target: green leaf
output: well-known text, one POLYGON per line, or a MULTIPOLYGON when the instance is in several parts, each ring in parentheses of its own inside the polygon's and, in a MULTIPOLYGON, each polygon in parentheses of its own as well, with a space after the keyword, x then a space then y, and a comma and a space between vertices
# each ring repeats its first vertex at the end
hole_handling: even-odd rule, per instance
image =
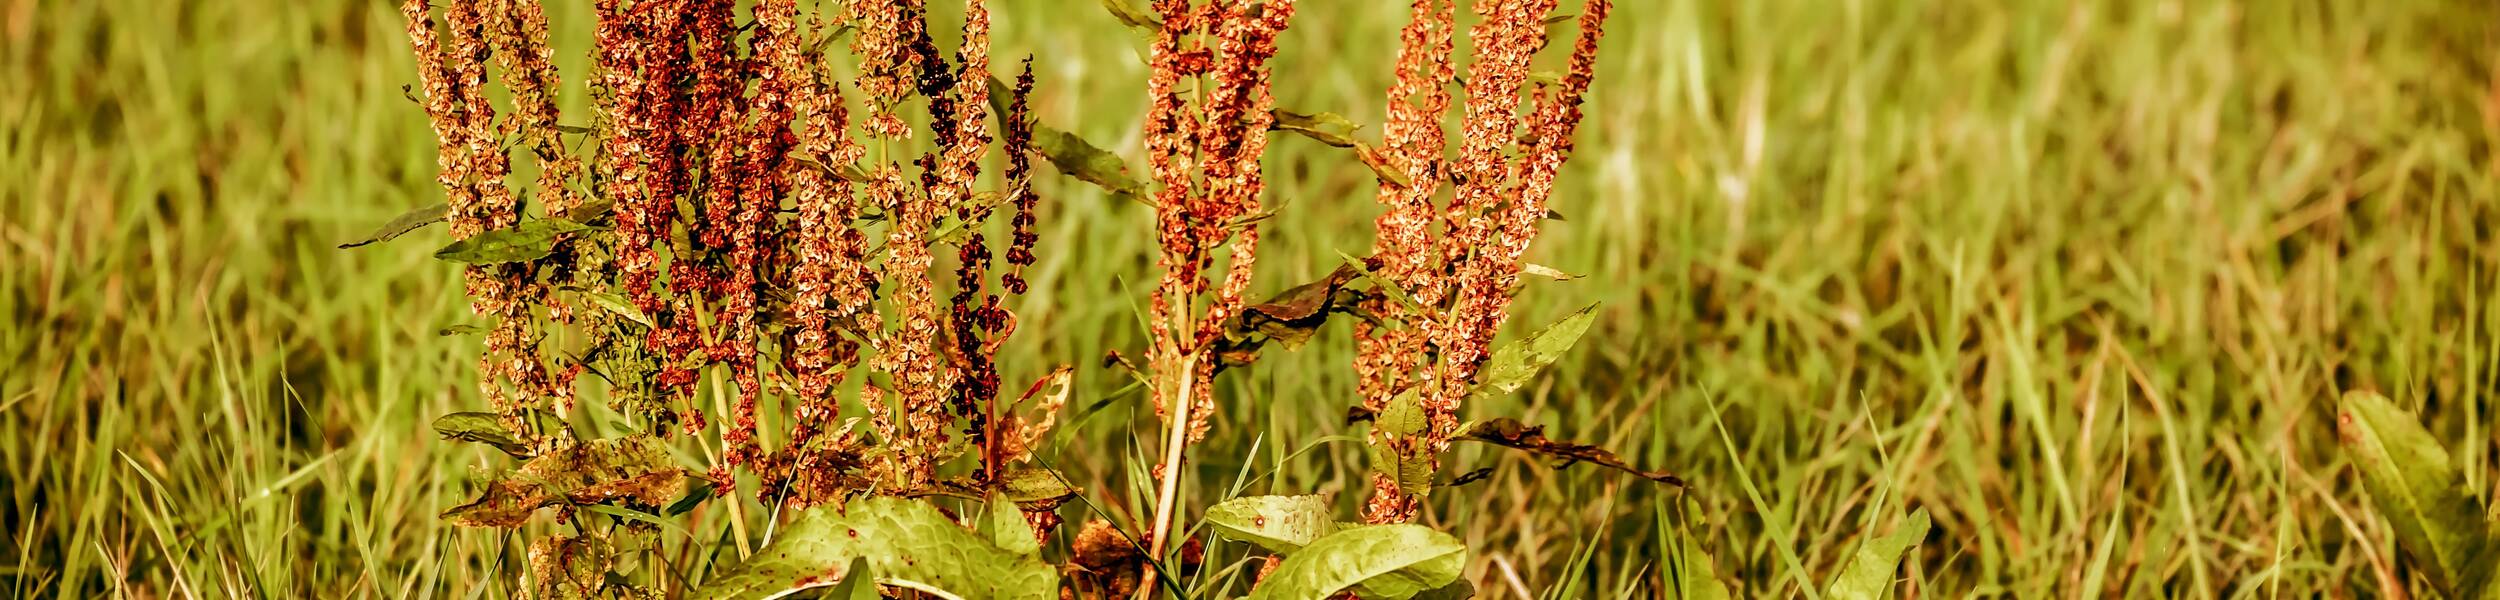
POLYGON ((512 435, 502 422, 500 414, 488 412, 455 412, 438 417, 431 426, 443 439, 487 444, 517 458, 529 458, 531 449, 512 435))
POLYGON ((1415 435, 1423 431, 1428 425, 1428 419, 1421 407, 1417 390, 1410 388, 1392 397, 1375 418, 1375 427, 1384 432, 1396 435, 1415 435))
POLYGON ((1515 341, 1498 349, 1478 375, 1477 395, 1512 393, 1525 386, 1539 371, 1557 360, 1574 345, 1595 320, 1593 304, 1531 334, 1528 338, 1515 341))
POLYGON ((1681 539, 1682 550, 1670 560, 1669 577, 1676 593, 1669 597, 1681 600, 1727 600, 1733 597, 1722 581, 1718 579, 1711 557, 1698 544, 1694 538, 1687 536, 1681 539))
POLYGON ((445 337, 464 335, 472 335, 487 332, 488 327, 477 324, 455 324, 438 329, 437 335, 445 337))
POLYGON ((1022 510, 1004 494, 995 494, 989 502, 986 522, 984 528, 993 543, 1000 548, 1019 555, 1030 556, 1039 552, 1039 540, 1031 526, 1025 519, 1022 510))
MULTIPOLYGON (((1389 477, 1398 488, 1410 494, 1424 495, 1429 493, 1434 469, 1433 457, 1425 453, 1409 456, 1401 455, 1385 444, 1383 438, 1370 446, 1374 469, 1389 477)), ((1421 409, 1417 391, 1411 388, 1392 397, 1387 404, 1374 418, 1373 425, 1376 430, 1394 435, 1409 436, 1424 432, 1430 420, 1421 409)))
POLYGON ((827 600, 882 600, 882 595, 874 582, 876 578, 876 572, 865 558, 854 558, 843 571, 847 575, 841 578, 840 583, 818 597, 827 600))
POLYGON ((1384 444, 1375 443, 1369 446, 1373 469, 1387 476, 1398 489, 1412 495, 1428 495, 1431 490, 1431 480, 1434 470, 1431 455, 1400 456, 1384 444))
POLYGON ((1271 112, 1273 119, 1271 130, 1293 132, 1334 147, 1351 148, 1357 144, 1357 140, 1351 136, 1359 127, 1348 119, 1338 114, 1326 112, 1311 114, 1299 113, 1287 110, 1278 109, 1271 112))
POLYGON ((1208 509, 1205 518, 1218 534, 1228 538, 1252 543, 1280 555, 1287 555, 1299 550, 1316 540, 1338 531, 1337 523, 1332 519, 1327 503, 1318 495, 1295 496, 1254 496, 1237 498, 1220 503, 1208 509))
POLYGON ((1895 529, 1891 534, 1862 544, 1842 571, 1827 587, 1825 597, 1837 600, 1879 600, 1893 587, 1894 575, 1906 551, 1923 540, 1929 530, 1930 522, 1927 512, 1922 508, 1912 513, 1909 522, 1895 529))
POLYGON ((583 298, 608 311, 647 328, 652 327, 650 320, 638 309, 620 295, 579 289, 573 290, 583 298))
POLYGON ((1119 194, 1142 198, 1146 185, 1129 174, 1128 166, 1119 156, 1096 146, 1080 137, 1065 131, 1037 124, 1035 128, 1034 147, 1046 156, 1054 167, 1061 172, 1119 194))
POLYGON ((1104 7, 1118 20, 1124 25, 1151 33, 1159 30, 1161 25, 1158 19, 1152 14, 1138 8, 1128 0, 1101 0, 1104 7))
POLYGON ((1068 484, 1061 474, 1050 469, 1037 467, 1026 467, 1012 470, 1002 477, 1001 490, 1008 501, 1025 503, 1061 499, 1077 494, 1080 490, 1068 484))
POLYGON ((699 599, 756 599, 781 597, 794 591, 834 585, 863 558, 881 583, 938 592, 961 598, 1050 600, 1058 597, 1058 573, 1049 565, 1002 548, 955 523, 934 506, 920 501, 889 497, 861 497, 843 506, 810 508, 785 526, 773 541, 746 560, 703 582, 691 597, 699 599))
POLYGON ((2377 393, 2355 391, 2344 394, 2338 421, 2339 438, 2372 501, 2394 531, 2397 544, 2449 598, 2489 598, 2491 533, 2481 508, 2464 487, 2465 482, 2446 451, 2414 417, 2377 393))
POLYGON ((571 221, 558 219, 539 219, 521 222, 513 227, 484 232, 467 239, 456 241, 434 253, 436 259, 469 264, 494 264, 531 261, 551 254, 556 243, 566 234, 588 230, 588 226, 571 221))
POLYGON ((411 210, 397 216, 363 238, 338 245, 342 249, 358 247, 388 241, 430 224, 445 221, 448 213, 448 204, 438 203, 433 205, 411 210))
POLYGON ((1366 598, 1405 600, 1429 590, 1439 589, 1457 580, 1463 568, 1467 548, 1454 537, 1416 524, 1392 524, 1361 527, 1342 531, 1319 538, 1287 558, 1248 596, 1253 600, 1321 600, 1338 592, 1361 585, 1366 598))

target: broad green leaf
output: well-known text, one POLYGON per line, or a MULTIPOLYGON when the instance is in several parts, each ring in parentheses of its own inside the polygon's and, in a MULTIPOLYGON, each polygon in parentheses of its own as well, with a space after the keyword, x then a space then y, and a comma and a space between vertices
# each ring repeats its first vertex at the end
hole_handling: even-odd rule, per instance
POLYGON ((1248 596, 1253 600, 1318 600, 1360 585, 1367 599, 1406 600, 1426 591, 1441 588, 1457 580, 1463 568, 1467 548, 1454 537, 1416 524, 1394 524, 1361 527, 1342 531, 1319 538, 1287 558, 1248 596))
POLYGON ((513 227, 484 232, 470 238, 453 242, 434 253, 435 259, 470 264, 494 264, 529 261, 544 257, 552 253, 556 243, 566 234, 588 230, 589 226, 563 219, 535 219, 521 222, 513 227))
POLYGON ((2413 416, 2376 393, 2355 391, 2344 394, 2338 421, 2339 436, 2374 505, 2393 529, 2397 544, 2449 598, 2489 598, 2491 532, 2481 509, 2464 488, 2464 481, 2446 451, 2413 416))
POLYGON ((1432 457, 1428 455, 1401 456, 1384 444, 1376 443, 1369 446, 1373 469, 1389 477, 1398 489, 1412 495, 1428 495, 1431 490, 1431 480, 1434 469, 1432 457))
POLYGON ((691 596, 698 599, 770 599, 801 590, 834 585, 859 560, 863 558, 881 583, 937 591, 959 598, 1051 600, 1058 597, 1058 574, 1049 564, 1005 550, 954 522, 934 506, 921 501, 889 497, 862 497, 840 507, 810 508, 783 527, 774 540, 746 560, 703 582, 691 596))
POLYGON ((837 585, 818 597, 827 600, 882 600, 882 596, 875 582, 876 573, 873 567, 863 558, 854 558, 848 566, 842 571, 846 574, 837 585))
POLYGON ((1127 164, 1118 156, 1066 131, 1036 124, 1033 146, 1046 157, 1057 170, 1110 191, 1142 198, 1146 184, 1131 176, 1127 164))
POLYGON ((430 224, 445 221, 448 213, 448 205, 443 202, 411 210, 395 217, 364 238, 338 245, 342 249, 351 248, 388 241, 430 224))
POLYGON ((1025 519, 1022 510, 1004 494, 996 494, 988 503, 984 532, 989 535, 992 542, 1000 548, 1019 555, 1031 556, 1039 551, 1039 540, 1031 526, 1025 519))
POLYGON ((1825 597, 1836 600, 1881 600, 1893 586, 1894 575, 1906 551, 1923 540, 1929 529, 1930 519, 1924 508, 1913 512, 1908 522, 1897 528, 1890 534, 1860 545, 1855 554, 1839 574, 1827 587, 1825 597))
POLYGON ((1525 386, 1540 370, 1556 361, 1576 343, 1594 321, 1596 305, 1591 305, 1531 334, 1528 338, 1514 341, 1498 349, 1477 376, 1479 395, 1512 393, 1525 386))
POLYGON ((432 424, 433 429, 444 439, 487 444, 517 458, 529 458, 530 448, 513 436, 501 421, 501 415, 489 412, 455 412, 438 417, 432 424))
POLYGON ((1337 523, 1332 519, 1327 503, 1318 495, 1295 496, 1254 496, 1237 498, 1220 503, 1208 509, 1205 519, 1221 536, 1252 543, 1280 555, 1288 555, 1320 538, 1338 531, 1337 523))

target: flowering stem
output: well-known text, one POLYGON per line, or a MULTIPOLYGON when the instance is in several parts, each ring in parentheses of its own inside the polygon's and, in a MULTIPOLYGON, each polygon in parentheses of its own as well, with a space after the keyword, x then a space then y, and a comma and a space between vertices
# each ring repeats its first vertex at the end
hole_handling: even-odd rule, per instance
POLYGON ((1164 460, 1161 467, 1162 481, 1160 485, 1149 546, 1149 556, 1141 582, 1141 598, 1152 598, 1157 580, 1154 565, 1163 556, 1178 491, 1179 468, 1189 431, 1192 385, 1194 381, 1196 354, 1192 353, 1184 358, 1179 369, 1178 393, 1173 397, 1171 414, 1167 422, 1167 435, 1164 460))

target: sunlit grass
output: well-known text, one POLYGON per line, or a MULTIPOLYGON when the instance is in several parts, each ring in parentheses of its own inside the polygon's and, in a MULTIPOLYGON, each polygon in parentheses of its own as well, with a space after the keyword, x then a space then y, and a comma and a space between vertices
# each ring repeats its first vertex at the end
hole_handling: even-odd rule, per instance
MULTIPOLYGON (((1693 500, 1687 528, 1742 597, 1813 595, 1859 541, 1925 506, 1937 524, 1904 573, 1924 595, 2293 596, 2375 588, 2398 557, 2333 447, 2334 392, 2371 387, 2427 414, 2487 501, 2494 487, 2491 399, 2500 389, 2500 157, 2500 10, 2475 2, 1658 2, 1618 6, 1576 157, 1533 261, 1590 278, 1533 284, 1516 311, 1522 331, 1597 301, 1603 316, 1575 352, 1515 401, 1468 410, 1549 424, 1558 436, 1601 443, 1695 482, 1683 495, 1582 466, 1557 472, 1515 455, 1466 448, 1451 469, 1497 468, 1490 480, 1437 493, 1431 520, 1475 547, 1469 578, 1492 598, 1564 585, 1593 596, 1660 585, 1661 507, 1693 500)), ((349 252, 331 246, 435 196, 430 132, 398 87, 415 79, 392 7, 379 2, 13 2, 0 9, 0 377, 0 596, 425 596, 510 595, 517 550, 496 534, 438 523, 488 453, 431 439, 430 417, 474 407, 474 339, 435 333, 467 318, 452 269, 429 258, 440 230, 349 252)), ((1026 382, 1061 362, 1082 366, 1076 409, 1093 406, 1126 382, 1096 359, 1142 345, 1127 298, 1152 274, 1148 213, 1065 179, 1048 188, 1035 282, 1004 377, 1026 382)), ((1348 515, 1363 494, 1358 444, 1305 445, 1337 433, 1352 397, 1342 329, 1234 376, 1213 439, 1197 450, 1193 506, 1227 492, 1243 469, 1279 471, 1248 491, 1331 493, 1348 515)), ((999 2, 995 55, 1037 54, 1042 119, 1134 153, 1143 43, 1087 2, 999 2)), ((1317 276, 1369 246, 1370 175, 1333 148, 1280 136, 1271 154, 1273 220, 1260 266, 1266 291, 1317 276)), ((1306 2, 1277 62, 1280 103, 1375 123, 1402 10, 1395 2, 1306 2)), ((1083 421, 1051 461, 1075 474, 1097 503, 1129 507, 1138 408, 1131 394, 1083 421)), ((586 47, 583 2, 553 2, 560 47, 586 47)), ((569 114, 579 114, 582 55, 563 53, 569 114)))

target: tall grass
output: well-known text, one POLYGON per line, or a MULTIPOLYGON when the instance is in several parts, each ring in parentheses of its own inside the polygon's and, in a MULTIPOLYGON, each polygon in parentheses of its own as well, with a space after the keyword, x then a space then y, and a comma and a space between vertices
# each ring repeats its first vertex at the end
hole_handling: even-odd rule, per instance
MULTIPOLYGON (((2476 2, 1656 2, 1618 6, 1581 143, 1533 261, 1591 278, 1535 285, 1514 309, 1528 327, 1597 301, 1603 316, 1576 352, 1513 404, 1471 403, 1469 413, 1518 415, 1686 475, 1693 531, 1741 596, 1812 596, 1861 538, 1924 506, 1938 525, 1904 573, 1923 595, 2309 596, 2413 581, 2333 450, 2333 392, 2372 387, 2425 412, 2488 501, 2494 487, 2491 399, 2500 389, 2500 157, 2500 10, 2476 2)), ((9 2, 0 13, 0 383, 0 595, 508 596, 517 546, 433 519, 463 491, 439 475, 490 462, 481 450, 433 441, 427 418, 473 407, 475 339, 435 333, 465 318, 453 272, 426 256, 442 233, 346 252, 331 246, 435 195, 424 119, 398 88, 415 80, 392 7, 375 2, 9 2)), ((1469 577, 1490 597, 1566 585, 1592 596, 1659 585, 1661 489, 1586 468, 1555 471, 1515 455, 1467 450, 1449 468, 1496 467, 1490 480, 1434 495, 1429 515, 1479 549, 1469 577)), ((1231 381, 1189 494, 1223 494, 1243 467, 1279 471, 1251 488, 1330 491, 1351 515, 1364 465, 1356 443, 1298 445, 1334 431, 1353 397, 1342 330, 1320 345, 1272 357, 1231 381)), ((1145 210, 1064 179, 1051 194, 1027 327, 1008 352, 1080 362, 1143 342, 1130 304, 1064 302, 1065 297, 1136 297, 1152 285, 1145 210)), ((996 52, 1040 54, 1040 118, 1136 154, 1143 42, 1091 8, 1025 1, 997 6, 996 52)), ((1270 203, 1289 216, 1269 225, 1259 290, 1312 279, 1369 244, 1369 174, 1313 141, 1286 135, 1270 151, 1270 203)), ((1384 2, 1306 3, 1275 64, 1280 105, 1377 121, 1403 7, 1384 2)), ((1122 433, 1153 419, 1116 371, 1081 369, 1075 410, 1100 404, 1048 458, 1115 505, 1138 447, 1122 433)), ((587 11, 571 1, 550 6, 566 73, 583 71, 587 11)), ((1004 378, 1029 382, 1045 366, 1019 361, 1004 378)))

